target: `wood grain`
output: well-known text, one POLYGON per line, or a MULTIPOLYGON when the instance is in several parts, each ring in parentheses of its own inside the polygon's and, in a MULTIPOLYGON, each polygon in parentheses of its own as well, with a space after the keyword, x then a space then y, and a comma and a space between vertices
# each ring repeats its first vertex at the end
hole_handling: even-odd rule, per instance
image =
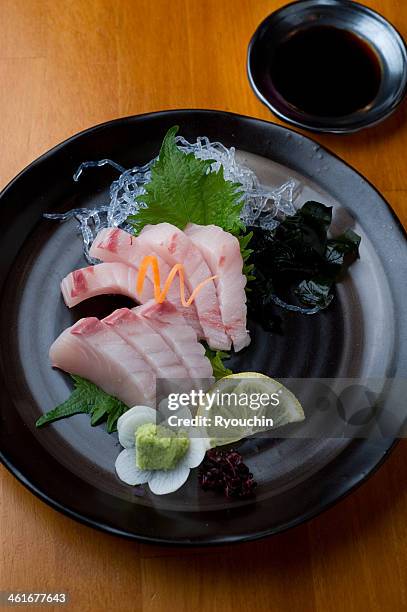
MULTIPOLYGON (((119 540, 77 524, 42 504, 3 469, 1 517, 2 540, 1 589, 66 591, 71 595, 68 609, 82 611, 138 610, 148 612, 232 611, 321 612, 407 611, 407 442, 400 443, 386 464, 359 490, 310 523, 266 541, 218 549, 186 550, 145 546, 119 540)), ((0 110, 0 184, 4 184, 36 156, 77 131, 114 117, 163 109, 192 107, 222 109, 276 121, 250 90, 245 73, 246 45, 259 22, 282 2, 275 0, 44 0, 0 0, 0 110)), ((407 107, 405 103, 394 116, 380 126, 349 137, 325 135, 315 138, 351 163, 382 191, 403 223, 407 225, 407 176, 405 158, 407 147, 407 107)), ((407 31, 407 11, 401 0, 372 0, 365 2, 388 17, 404 35, 407 31)))

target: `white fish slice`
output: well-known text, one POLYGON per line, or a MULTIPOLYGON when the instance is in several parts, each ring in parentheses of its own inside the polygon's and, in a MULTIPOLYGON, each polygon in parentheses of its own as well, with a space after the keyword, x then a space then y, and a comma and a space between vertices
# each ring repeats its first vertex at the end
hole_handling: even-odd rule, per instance
MULTIPOLYGON (((149 255, 139 244, 136 237, 125 231, 119 228, 107 228, 99 231, 90 249, 90 255, 104 262, 113 263, 117 262, 129 265, 139 271, 142 262, 145 256, 149 255)), ((157 257, 161 280, 165 280, 170 272, 170 268, 161 258, 157 257)), ((146 285, 153 287, 153 273, 149 266, 146 272, 146 285)), ((172 285, 168 295, 179 299, 179 293, 172 285)))
MULTIPOLYGON (((98 295, 111 294, 125 295, 137 301, 136 296, 137 270, 125 264, 119 263, 103 263, 73 271, 64 278, 61 283, 61 289, 65 303, 70 308, 85 300, 98 295)), ((146 285, 143 294, 146 301, 154 297, 153 288, 150 282, 150 286, 146 285)))
POLYGON ((76 374, 93 382, 107 393, 122 400, 128 406, 139 404, 155 405, 155 374, 149 365, 136 350, 95 317, 79 320, 73 327, 67 329, 55 340, 50 349, 50 358, 52 365, 72 374, 76 374))
MULTIPOLYGON (((158 378, 169 379, 179 378, 183 379, 189 377, 188 371, 183 364, 181 359, 172 349, 170 345, 166 343, 161 334, 156 331, 153 326, 148 325, 142 316, 137 314, 137 308, 133 310, 123 308, 116 311, 102 321, 116 333, 137 350, 151 367, 158 378)), ((196 339, 193 343, 197 344, 196 339)))
POLYGON ((212 367, 209 360, 205 355, 205 350, 201 343, 197 342, 197 337, 195 332, 191 326, 186 323, 185 319, 176 308, 167 302, 160 304, 151 301, 132 310, 143 317, 144 321, 153 329, 160 334, 167 344, 176 354, 186 369, 189 377, 197 381, 198 387, 202 384, 201 379, 211 379, 213 375, 212 367))
MULTIPOLYGON (((144 248, 145 252, 158 255, 171 267, 177 263, 182 263, 185 270, 185 284, 190 294, 199 283, 210 277, 211 273, 202 255, 185 233, 169 223, 162 223, 155 225, 149 225, 145 227, 137 238, 139 245, 144 248)), ((195 304, 199 319, 205 338, 212 349, 221 349, 226 350, 230 349, 231 343, 225 331, 221 316, 215 285, 212 281, 201 288, 195 299, 195 304)))
POLYGON ((189 223, 185 230, 186 234, 201 252, 212 274, 217 276, 215 283, 222 319, 227 333, 233 343, 235 351, 239 351, 250 343, 250 337, 246 327, 247 312, 245 291, 246 279, 242 272, 243 268, 243 261, 238 240, 234 236, 215 225, 203 226, 189 223))
POLYGON ((158 304, 154 302, 131 310, 120 309, 102 321, 94 317, 83 319, 63 332, 55 341, 50 349, 50 358, 52 365, 72 374, 76 374, 91 381, 109 394, 120 399, 128 406, 139 404, 155 405, 156 383, 157 378, 172 381, 172 386, 182 383, 182 390, 187 392, 194 388, 208 388, 212 381, 212 367, 192 328, 186 324, 182 315, 171 305, 166 303, 158 304))
MULTIPOLYGON (((138 238, 119 228, 109 228, 100 230, 95 239, 90 250, 90 255, 104 262, 112 263, 116 262, 125 264, 134 268, 138 273, 142 262, 145 256, 153 255, 154 253, 146 251, 144 247, 138 240, 138 238)), ((184 308, 181 304, 178 281, 175 281, 170 287, 167 296, 167 301, 171 302, 178 310, 182 311, 188 320, 190 325, 194 327, 200 337, 204 337, 195 306, 193 303, 189 308, 184 308)), ((137 296, 137 301, 143 303, 148 300, 153 296, 153 275, 150 265, 147 269, 145 284, 142 294, 137 296)), ((171 270, 171 266, 155 252, 160 273, 161 287, 162 287, 171 270)))

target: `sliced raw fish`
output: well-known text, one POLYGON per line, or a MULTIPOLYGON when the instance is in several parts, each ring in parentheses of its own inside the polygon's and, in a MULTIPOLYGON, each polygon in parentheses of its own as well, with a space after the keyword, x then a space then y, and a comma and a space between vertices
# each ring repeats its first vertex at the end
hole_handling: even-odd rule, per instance
MULTIPOLYGON (((134 268, 122 263, 103 263, 76 270, 66 276, 61 283, 61 289, 65 303, 70 308, 85 300, 98 295, 109 294, 118 294, 128 296, 136 301, 136 294, 137 272, 134 268)), ((144 296, 146 300, 153 298, 153 288, 146 283, 145 288, 144 296)))
MULTIPOLYGON (((102 321, 94 317, 82 319, 61 333, 50 348, 50 358, 52 365, 72 374, 76 374, 91 381, 109 394, 121 399, 128 406, 142 403, 155 407, 157 378, 170 382, 170 390, 188 391, 199 388, 207 389, 212 380, 212 368, 202 345, 198 342, 196 333, 185 321, 184 317, 172 304, 165 302, 157 304, 154 300, 131 310, 125 308, 117 310, 102 321)), ((165 384, 160 390, 166 389, 165 384)))
MULTIPOLYGON (((142 261, 147 254, 139 244, 136 237, 125 231, 119 228, 107 228, 99 231, 90 249, 90 255, 100 260, 105 263, 112 263, 117 262, 127 264, 139 271, 142 261)), ((160 273, 161 282, 166 279, 170 271, 170 268, 165 261, 157 256, 157 261, 160 273)), ((153 287, 153 275, 150 266, 147 270, 145 284, 153 287)), ((168 296, 179 299, 179 293, 174 286, 171 286, 168 296)), ((137 301, 142 302, 146 300, 141 299, 137 301)))
MULTIPOLYGON (((211 272, 200 251, 185 233, 176 227, 168 223, 161 223, 156 225, 149 225, 145 227, 137 238, 138 244, 147 253, 159 255, 170 267, 179 262, 183 264, 185 272, 185 283, 190 294, 196 286, 211 276, 211 272)), ((204 336, 211 348, 226 350, 230 349, 231 342, 225 331, 221 315, 215 284, 211 281, 202 287, 195 299, 195 305, 204 336)))
POLYGON ((107 228, 99 231, 91 247, 90 252, 91 256, 99 259, 104 262, 114 262, 119 261, 133 265, 138 268, 145 254, 139 248, 135 237, 129 233, 119 228, 107 228))
POLYGON ((233 235, 214 225, 205 226, 193 224, 189 224, 184 231, 202 254, 209 268, 212 275, 216 275, 215 284, 223 323, 227 333, 233 343, 235 351, 239 351, 250 343, 250 337, 246 327, 247 312, 245 288, 246 278, 243 274, 243 261, 238 240, 233 235))
POLYGON ((107 393, 122 400, 126 405, 130 407, 136 404, 144 404, 155 407, 156 378, 153 369, 139 353, 108 326, 94 317, 89 317, 81 320, 66 330, 55 340, 50 349, 50 358, 52 365, 72 374, 78 375, 89 380, 97 385, 107 393))
MULTIPOLYGON (((154 254, 145 251, 144 247, 138 242, 138 238, 119 228, 107 228, 99 231, 94 241, 90 250, 90 255, 106 263, 114 263, 116 262, 128 265, 135 269, 138 274, 142 262, 145 256, 154 254)), ((194 327, 200 337, 204 337, 196 309, 194 304, 187 308, 181 304, 178 280, 176 278, 174 282, 170 287, 166 299, 175 305, 178 309, 182 311, 190 325, 194 327)), ((150 265, 147 269, 144 286, 141 295, 137 295, 137 301, 143 303, 154 297, 154 289, 153 274, 150 265)), ((160 274, 161 288, 170 273, 171 266, 158 255, 155 253, 160 274)), ((77 274, 82 271, 76 271, 77 274)))
POLYGON ((190 378, 199 380, 212 378, 213 372, 209 359, 205 355, 205 350, 202 344, 198 342, 196 333, 192 327, 186 323, 184 317, 173 305, 166 301, 161 304, 158 304, 152 300, 143 305, 137 307, 132 311, 143 317, 144 321, 163 337, 168 345, 177 355, 186 369, 190 378))
MULTIPOLYGON (((127 342, 136 349, 151 367, 158 378, 166 378, 170 379, 175 378, 189 378, 188 372, 179 356, 163 338, 161 334, 154 330, 154 326, 148 324, 140 314, 138 314, 137 308, 133 310, 124 308, 116 310, 102 321, 118 334, 127 342)), ((197 344, 195 335, 194 343, 197 344)), ((187 327, 185 323, 183 327, 187 327)))

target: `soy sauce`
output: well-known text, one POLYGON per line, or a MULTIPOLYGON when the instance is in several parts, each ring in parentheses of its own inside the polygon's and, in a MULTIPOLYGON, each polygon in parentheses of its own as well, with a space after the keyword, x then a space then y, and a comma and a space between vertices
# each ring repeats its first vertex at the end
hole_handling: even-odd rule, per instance
POLYGON ((272 55, 270 73, 274 87, 287 102, 306 113, 327 117, 338 117, 350 114, 369 105, 377 95, 381 80, 381 70, 378 57, 370 45, 358 36, 349 31, 330 26, 312 26, 296 32, 278 46, 272 55))

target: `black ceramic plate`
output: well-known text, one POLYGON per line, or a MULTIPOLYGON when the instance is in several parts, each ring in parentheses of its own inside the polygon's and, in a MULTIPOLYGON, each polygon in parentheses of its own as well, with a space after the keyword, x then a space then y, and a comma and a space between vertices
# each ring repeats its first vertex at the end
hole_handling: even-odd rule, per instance
POLYGON ((59 293, 59 281, 71 270, 84 264, 81 243, 73 221, 62 225, 42 219, 43 212, 61 211, 106 201, 109 184, 116 177, 112 169, 89 170, 77 185, 71 177, 82 160, 112 158, 127 168, 145 162, 157 154, 163 135, 170 126, 178 124, 183 135, 191 140, 202 134, 236 147, 265 182, 279 184, 289 175, 296 177, 302 185, 301 199, 317 198, 335 207, 334 227, 351 224, 362 236, 361 257, 339 289, 333 306, 314 318, 281 311, 283 334, 267 334, 252 320, 252 345, 235 360, 238 370, 259 370, 277 377, 405 376, 407 371, 407 324, 402 312, 406 301, 407 252, 404 232, 383 198, 359 174, 313 141, 283 127, 245 117, 220 112, 187 110, 158 113, 121 119, 92 128, 64 142, 30 165, 1 194, 1 216, 0 271, 1 445, 5 466, 36 495, 57 509, 89 525, 143 541, 176 544, 211 544, 253 539, 281 531, 317 514, 356 486, 384 460, 395 440, 389 439, 349 441, 333 440, 267 440, 262 446, 250 440, 240 446, 259 483, 257 499, 251 503, 225 502, 218 495, 198 490, 195 472, 181 490, 169 496, 138 495, 114 476, 113 463, 120 449, 116 437, 108 435, 103 426, 91 429, 87 415, 79 415, 36 431, 34 421, 69 395, 69 378, 49 366, 47 350, 60 331, 84 314, 100 315, 118 305, 118 299, 96 299, 68 312, 59 293))

